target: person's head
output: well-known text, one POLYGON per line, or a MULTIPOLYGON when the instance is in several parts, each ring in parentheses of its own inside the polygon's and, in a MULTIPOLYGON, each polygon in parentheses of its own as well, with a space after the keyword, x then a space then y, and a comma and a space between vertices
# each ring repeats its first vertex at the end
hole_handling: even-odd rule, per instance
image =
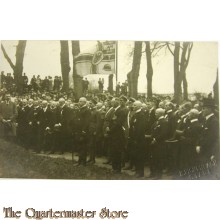
POLYGON ((157 108, 155 112, 155 115, 158 120, 162 115, 163 117, 165 113, 165 109, 161 108, 157 108))
POLYGON ((33 103, 33 99, 29 99, 28 102, 29 105, 31 106, 33 103))
POLYGON ((142 104, 142 110, 146 112, 148 109, 148 108, 147 104, 143 103, 142 104))
POLYGON ((40 106, 39 105, 39 101, 38 100, 34 100, 33 103, 34 107, 40 106))
POLYGON ((123 107, 126 105, 127 99, 126 97, 122 95, 119 100, 120 100, 120 105, 123 107))
POLYGON ((11 97, 9 93, 8 92, 5 96, 5 100, 8 101, 12 100, 11 99, 11 97))
POLYGON ((100 102, 99 101, 96 105, 96 106, 98 110, 102 108, 103 104, 100 102))
POLYGON ((201 105, 197 103, 196 103, 193 108, 198 110, 199 111, 203 110, 202 109, 201 105))
POLYGON ((79 100, 78 105, 79 103, 79 107, 81 107, 85 105, 86 105, 87 101, 87 99, 85 97, 81 97, 79 100))
POLYGON ((51 101, 50 104, 51 108, 53 108, 53 109, 57 107, 57 102, 55 101, 51 101))
POLYGON ((45 100, 43 100, 42 103, 42 108, 46 108, 48 104, 49 103, 45 100))
POLYGON ((89 106, 91 109, 95 108, 95 107, 97 103, 97 101, 93 99, 89 101, 89 106))
POLYGON ((189 112, 188 118, 191 120, 193 119, 197 119, 199 116, 199 111, 196 109, 191 109, 189 112))
POLYGON ((165 109, 165 105, 164 101, 163 101, 159 102, 159 103, 158 107, 161 108, 165 109))
POLYGON ((72 103, 68 106, 72 109, 74 109, 75 108, 74 103, 72 103))
POLYGON ((135 101, 133 104, 133 110, 136 111, 142 108, 142 103, 139 101, 135 101))
POLYGON ((65 99, 64 98, 60 98, 59 101, 59 105, 62 106, 65 104, 65 99))
POLYGON ((173 110, 174 110, 175 107, 173 103, 168 101, 167 103, 166 101, 165 108, 166 111, 173 110))
POLYGON ((190 102, 186 102, 186 104, 185 102, 183 106, 184 114, 185 114, 190 111, 192 107, 192 103, 190 102))
POLYGON ((28 102, 27 103, 27 99, 23 99, 22 101, 22 105, 25 106, 26 106, 28 102))
POLYGON ((113 98, 111 101, 111 106, 115 108, 119 106, 120 104, 119 98, 113 98))
POLYGON ((202 109, 202 113, 204 117, 205 117, 210 114, 213 113, 214 113, 215 108, 215 104, 214 99, 207 98, 203 100, 202 109))
POLYGON ((128 102, 128 107, 132 112, 133 108, 133 105, 136 100, 134 98, 130 98, 128 102))

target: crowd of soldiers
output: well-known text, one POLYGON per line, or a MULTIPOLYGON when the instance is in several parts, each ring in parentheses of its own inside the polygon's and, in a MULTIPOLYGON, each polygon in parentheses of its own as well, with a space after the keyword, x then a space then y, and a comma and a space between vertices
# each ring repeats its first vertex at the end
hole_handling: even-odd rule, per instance
POLYGON ((146 165, 150 167, 151 174, 148 178, 156 178, 160 179, 164 171, 172 173, 214 160, 219 161, 219 130, 218 113, 213 99, 204 99, 203 102, 186 102, 179 106, 174 104, 168 97, 161 101, 153 101, 145 102, 124 96, 114 97, 110 95, 106 95, 105 99, 93 98, 89 100, 83 96, 77 102, 70 99, 61 97, 57 101, 44 96, 39 98, 29 96, 17 97, 11 97, 9 93, 5 93, 1 98, 0 111, 0 134, 8 140, 15 136, 17 142, 26 149, 41 153, 52 154, 56 152, 62 154, 65 152, 77 152, 79 156, 77 165, 94 164, 97 156, 106 156, 106 164, 111 164, 113 173, 121 173, 122 169, 126 170, 131 169, 135 170, 137 177, 144 177, 144 170, 146 165))

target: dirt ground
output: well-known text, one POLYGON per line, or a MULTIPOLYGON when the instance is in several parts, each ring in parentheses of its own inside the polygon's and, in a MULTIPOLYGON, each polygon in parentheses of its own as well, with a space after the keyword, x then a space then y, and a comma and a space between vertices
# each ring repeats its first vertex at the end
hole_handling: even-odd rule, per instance
MULTIPOLYGON (((106 159, 102 157, 96 158, 96 162, 94 165, 80 166, 76 166, 77 156, 75 154, 72 161, 72 154, 67 152, 62 155, 54 154, 50 155, 46 154, 37 154, 27 150, 21 147, 16 144, 0 139, 0 178, 16 178, 39 179, 74 179, 97 180, 133 180, 137 179, 135 176, 135 172, 130 170, 122 170, 122 174, 115 174, 111 172, 111 165, 102 164, 106 159)), ((187 174, 182 178, 179 176, 172 176, 164 173, 161 179, 163 180, 180 179, 219 179, 220 174, 215 172, 214 175, 207 175, 207 170, 204 172, 199 172, 187 174)), ((144 178, 141 178, 141 180, 146 180, 150 173, 149 167, 146 165, 145 170, 144 178)))
MULTIPOLYGON (((108 165, 103 164, 103 168, 97 165, 89 165, 85 167, 81 166, 75 166, 76 164, 72 162, 72 156, 69 152, 64 155, 53 155, 37 154, 30 152, 19 146, 15 144, 7 142, 4 140, 0 139, 0 178, 20 178, 43 179, 73 179, 106 180, 122 180, 135 179, 133 175, 125 174, 127 173, 117 174, 112 174, 110 167, 104 167, 108 165)), ((75 158, 76 161, 76 155, 75 158)))

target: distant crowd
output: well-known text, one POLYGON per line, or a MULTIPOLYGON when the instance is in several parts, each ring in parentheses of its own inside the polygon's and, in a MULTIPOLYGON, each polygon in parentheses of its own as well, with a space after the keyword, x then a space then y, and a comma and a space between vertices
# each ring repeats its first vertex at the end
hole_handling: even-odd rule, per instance
MULTIPOLYGON (((22 89, 22 93, 26 93, 32 90, 36 92, 39 91, 60 91, 62 87, 62 80, 61 76, 55 76, 54 79, 50 76, 47 76, 43 79, 42 80, 39 74, 37 77, 34 74, 29 82, 28 76, 24 73, 21 78, 21 82, 20 82, 22 89)), ((1 86, 2 90, 4 87, 8 92, 12 92, 11 93, 16 91, 16 87, 14 78, 11 73, 7 73, 6 76, 3 70, 1 73, 1 86)))

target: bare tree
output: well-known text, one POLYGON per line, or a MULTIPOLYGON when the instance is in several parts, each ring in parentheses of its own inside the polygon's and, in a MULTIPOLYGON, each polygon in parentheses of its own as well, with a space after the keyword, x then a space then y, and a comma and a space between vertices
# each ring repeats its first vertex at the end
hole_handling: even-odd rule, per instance
POLYGON ((24 54, 26 46, 26 40, 19 40, 18 43, 16 50, 16 61, 14 65, 12 61, 6 51, 2 43, 1 44, 1 48, 5 58, 6 59, 13 70, 14 78, 15 82, 18 92, 21 92, 22 90, 22 80, 23 66, 24 54))
POLYGON ((193 43, 191 42, 183 42, 182 44, 179 42, 175 42, 174 45, 172 44, 173 43, 167 42, 167 47, 173 56, 174 58, 174 98, 177 103, 181 103, 180 102, 182 99, 182 83, 183 85, 183 99, 186 100, 188 99, 188 85, 186 77, 186 70, 188 66, 192 49, 193 47, 193 43), (172 52, 171 46, 174 46, 174 50, 172 52))
POLYGON ((75 64, 75 57, 79 55, 80 51, 80 45, 79 41, 72 41, 72 47, 73 63, 73 77, 74 89, 77 96, 78 97, 82 96, 83 94, 82 81, 83 77, 81 77, 81 76, 77 74, 75 64))
POLYGON ((132 67, 131 71, 127 74, 128 84, 129 91, 129 95, 135 98, 137 97, 138 91, 138 80, 140 67, 142 52, 142 41, 135 41, 134 46, 133 60, 132 67))
POLYGON ((147 96, 148 98, 152 98, 153 91, 152 87, 153 71, 152 58, 156 56, 160 51, 160 50, 166 46, 166 43, 162 42, 153 42, 147 41, 145 42, 146 46, 145 53, 146 51, 147 68, 147 72, 146 76, 147 80, 147 96))
POLYGON ((60 42, 61 50, 60 55, 61 69, 63 81, 63 86, 62 90, 67 92, 69 89, 69 74, 71 67, 70 69, 69 56, 69 48, 68 41, 66 40, 61 40, 60 42))

